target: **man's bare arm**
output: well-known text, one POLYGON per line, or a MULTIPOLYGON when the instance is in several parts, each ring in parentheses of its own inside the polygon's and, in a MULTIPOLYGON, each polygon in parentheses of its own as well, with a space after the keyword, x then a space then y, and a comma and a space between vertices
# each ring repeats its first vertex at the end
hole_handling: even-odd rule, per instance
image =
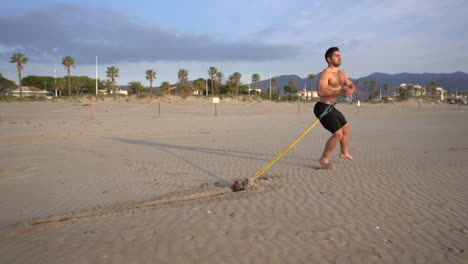
POLYGON ((355 86, 353 82, 349 79, 347 79, 344 86, 351 90, 355 90, 356 87, 355 86))
POLYGON ((354 84, 348 77, 345 72, 345 77, 346 79, 344 85, 345 89, 344 94, 345 96, 349 96, 353 94, 356 88, 354 84))

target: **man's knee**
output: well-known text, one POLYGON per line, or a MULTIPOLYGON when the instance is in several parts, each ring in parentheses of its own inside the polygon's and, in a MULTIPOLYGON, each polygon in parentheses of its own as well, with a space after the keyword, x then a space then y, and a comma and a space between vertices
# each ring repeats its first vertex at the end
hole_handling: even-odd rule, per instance
POLYGON ((348 123, 346 124, 342 127, 342 129, 344 134, 348 134, 350 130, 350 127, 348 123))
POLYGON ((341 129, 338 130, 333 133, 333 137, 335 137, 340 140, 343 136, 344 132, 342 127, 341 129))

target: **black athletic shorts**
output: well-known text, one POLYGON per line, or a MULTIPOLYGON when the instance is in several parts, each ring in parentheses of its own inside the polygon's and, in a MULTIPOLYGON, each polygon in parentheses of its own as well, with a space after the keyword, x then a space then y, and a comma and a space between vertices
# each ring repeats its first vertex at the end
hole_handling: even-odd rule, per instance
MULTIPOLYGON (((331 111, 321 118, 320 121, 324 128, 331 132, 332 133, 334 133, 348 123, 347 122, 343 114, 334 107, 333 107, 331 111)), ((317 102, 314 107, 314 113, 317 118, 322 114, 329 105, 321 102, 317 102)))

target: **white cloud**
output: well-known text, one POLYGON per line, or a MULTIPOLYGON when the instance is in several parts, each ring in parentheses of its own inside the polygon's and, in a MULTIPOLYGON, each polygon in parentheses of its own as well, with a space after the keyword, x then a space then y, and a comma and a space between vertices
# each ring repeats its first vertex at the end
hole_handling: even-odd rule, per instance
POLYGON ((20 52, 25 49, 19 45, 12 46, 8 46, 2 45, 0 43, 0 56, 3 55, 10 55, 14 52, 20 52))
POLYGON ((68 55, 75 57, 76 61, 82 63, 92 63, 95 54, 101 56, 109 62, 125 62, 165 60, 173 61, 186 60, 196 60, 200 61, 213 60, 243 60, 247 61, 276 59, 294 55, 297 50, 289 45, 268 45, 261 42, 253 42, 241 40, 227 42, 204 35, 198 35, 176 32, 172 32, 144 23, 115 10, 102 7, 91 7, 76 5, 59 4, 36 9, 32 9, 28 13, 17 16, 0 17, 0 22, 7 30, 0 41, 0 45, 10 50, 19 45, 24 47, 24 51, 32 58, 43 61, 52 61, 57 57, 68 55), (34 21, 26 19, 34 16, 34 21), (56 54, 59 50, 63 54, 56 54))

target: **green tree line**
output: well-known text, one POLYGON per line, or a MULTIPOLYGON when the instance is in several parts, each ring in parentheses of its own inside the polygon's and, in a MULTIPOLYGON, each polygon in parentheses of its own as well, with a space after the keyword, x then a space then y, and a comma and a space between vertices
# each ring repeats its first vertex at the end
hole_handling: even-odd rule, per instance
MULTIPOLYGON (((267 98, 270 93, 263 93, 257 94, 258 83, 260 82, 261 78, 257 72, 252 75, 250 84, 242 84, 241 79, 243 75, 239 72, 234 72, 226 78, 224 73, 212 65, 207 72, 207 79, 199 78, 192 82, 188 81, 190 72, 186 69, 180 69, 177 73, 178 82, 172 85, 167 81, 162 81, 160 87, 160 93, 168 93, 168 92, 188 95, 198 91, 199 94, 226 95, 250 95, 252 90, 254 95, 258 95, 267 98)), ((34 86, 49 91, 53 93, 57 90, 60 95, 96 94, 96 79, 90 78, 86 76, 72 76, 71 71, 77 66, 74 58, 70 56, 64 56, 61 62, 68 76, 56 78, 48 76, 38 76, 32 75, 22 78, 22 71, 29 60, 23 53, 13 53, 9 61, 14 64, 18 73, 18 82, 20 90, 20 97, 22 97, 22 86, 34 86)), ((357 88, 356 97, 360 100, 364 91, 359 90, 363 85, 367 90, 367 99, 375 101, 380 95, 388 97, 389 94, 396 90, 387 84, 383 84, 383 94, 376 80, 362 82, 358 79, 355 83, 357 88)), ((142 94, 149 93, 152 97, 154 93, 153 84, 156 81, 157 73, 154 69, 149 69, 141 74, 149 83, 149 88, 145 88, 144 84, 139 81, 132 81, 127 84, 131 93, 138 94, 142 94)), ((120 76, 119 68, 115 66, 109 66, 106 71, 107 80, 98 80, 98 89, 109 91, 115 96, 117 93, 117 80, 120 76)), ((288 84, 281 88, 288 95, 288 99, 293 98, 298 91, 295 80, 290 80, 288 84)), ((0 73, 0 93, 4 94, 8 90, 14 89, 15 85, 13 81, 5 79, 0 73)), ((279 98, 280 90, 277 86, 277 79, 271 80, 273 98, 279 98)), ((434 82, 427 88, 432 97, 437 97, 436 86, 434 82)), ((407 98, 407 90, 398 89, 398 96, 401 98, 407 98)), ((311 83, 315 78, 313 74, 309 74, 307 78, 311 83)))

